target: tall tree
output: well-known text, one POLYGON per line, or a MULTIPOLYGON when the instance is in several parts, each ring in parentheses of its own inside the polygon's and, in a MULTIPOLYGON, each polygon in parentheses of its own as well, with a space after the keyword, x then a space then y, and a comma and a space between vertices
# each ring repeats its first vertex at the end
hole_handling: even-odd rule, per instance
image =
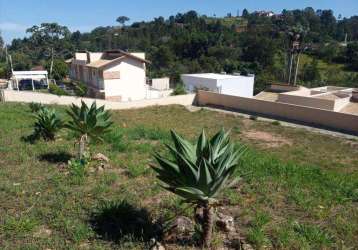
POLYGON ((120 17, 117 17, 116 21, 120 24, 122 25, 120 26, 125 26, 123 25, 131 19, 126 16, 119 16, 120 17))

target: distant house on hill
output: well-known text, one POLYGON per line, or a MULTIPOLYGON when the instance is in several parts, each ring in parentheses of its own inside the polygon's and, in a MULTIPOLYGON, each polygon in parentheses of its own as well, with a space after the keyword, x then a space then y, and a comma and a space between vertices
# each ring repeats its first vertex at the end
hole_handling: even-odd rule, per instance
POLYGON ((130 53, 120 50, 110 50, 112 51, 98 52, 81 52, 75 53, 74 58, 68 62, 70 65, 70 78, 76 80, 86 83, 88 87, 89 96, 114 101, 129 101, 145 99, 147 90, 146 79, 146 64, 151 62, 145 59, 145 53, 130 53))
POLYGON ((275 13, 271 11, 257 11, 253 13, 254 15, 264 17, 270 17, 275 16, 275 13))

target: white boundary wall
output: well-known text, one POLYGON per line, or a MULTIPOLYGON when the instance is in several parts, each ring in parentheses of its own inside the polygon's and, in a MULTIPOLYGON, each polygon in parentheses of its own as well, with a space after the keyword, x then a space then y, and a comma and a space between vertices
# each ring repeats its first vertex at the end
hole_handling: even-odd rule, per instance
POLYGON ((95 100, 98 106, 105 105, 106 110, 107 109, 117 110, 122 109, 141 108, 151 106, 160 105, 158 106, 176 104, 186 106, 192 105, 195 98, 195 94, 182 95, 178 96, 171 96, 162 98, 154 99, 149 99, 137 101, 127 102, 114 102, 108 101, 101 99, 83 98, 70 96, 59 96, 51 94, 39 93, 28 91, 1 90, 2 94, 2 101, 9 102, 22 102, 29 103, 34 102, 46 104, 70 105, 73 103, 79 105, 82 99, 87 105, 92 104, 95 100))

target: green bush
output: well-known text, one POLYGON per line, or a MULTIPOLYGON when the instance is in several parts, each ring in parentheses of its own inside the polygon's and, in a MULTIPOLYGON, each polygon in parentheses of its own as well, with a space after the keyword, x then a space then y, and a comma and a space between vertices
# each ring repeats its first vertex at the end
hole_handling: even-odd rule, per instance
POLYGON ((88 89, 86 84, 82 82, 75 82, 73 83, 74 87, 74 91, 76 96, 78 96, 83 97, 87 95, 87 91, 88 89))
POLYGON ((64 96, 69 95, 67 92, 55 84, 49 84, 49 92, 56 95, 60 96, 64 96))
POLYGON ((187 94, 187 93, 183 84, 178 84, 175 88, 171 95, 173 96, 178 95, 183 95, 187 94))

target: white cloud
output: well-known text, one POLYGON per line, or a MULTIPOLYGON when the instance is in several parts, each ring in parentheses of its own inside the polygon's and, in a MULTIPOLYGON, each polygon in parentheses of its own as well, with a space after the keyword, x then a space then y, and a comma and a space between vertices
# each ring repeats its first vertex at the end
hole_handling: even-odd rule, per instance
POLYGON ((11 22, 1 22, 0 25, 0 29, 4 31, 22 32, 26 30, 28 28, 25 25, 17 23, 11 22))

